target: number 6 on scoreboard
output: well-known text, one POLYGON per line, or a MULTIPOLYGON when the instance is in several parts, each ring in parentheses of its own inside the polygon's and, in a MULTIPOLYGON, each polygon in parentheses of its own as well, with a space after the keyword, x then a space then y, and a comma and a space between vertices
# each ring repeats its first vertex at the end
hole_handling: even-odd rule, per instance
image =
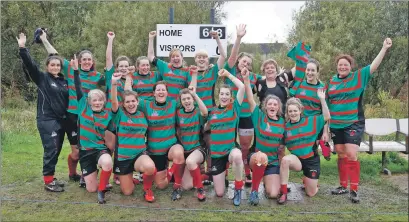
POLYGON ((226 37, 225 31, 225 27, 221 27, 205 26, 201 26, 199 31, 199 35, 200 39, 210 39, 212 38, 210 34, 211 31, 216 31, 218 34, 220 39, 225 39, 226 37))

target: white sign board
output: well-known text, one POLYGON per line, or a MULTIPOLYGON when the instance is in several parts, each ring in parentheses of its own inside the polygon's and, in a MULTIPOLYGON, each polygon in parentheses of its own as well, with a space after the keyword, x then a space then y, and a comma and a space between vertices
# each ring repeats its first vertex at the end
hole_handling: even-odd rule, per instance
POLYGON ((161 57, 168 57, 170 51, 174 48, 179 48, 183 53, 183 57, 194 57, 195 53, 200 50, 206 50, 210 58, 211 57, 218 57, 220 54, 216 41, 216 40, 211 37, 210 32, 212 30, 218 32, 222 46, 227 54, 227 45, 226 26, 222 25, 206 24, 157 24, 156 49, 156 56, 161 57))

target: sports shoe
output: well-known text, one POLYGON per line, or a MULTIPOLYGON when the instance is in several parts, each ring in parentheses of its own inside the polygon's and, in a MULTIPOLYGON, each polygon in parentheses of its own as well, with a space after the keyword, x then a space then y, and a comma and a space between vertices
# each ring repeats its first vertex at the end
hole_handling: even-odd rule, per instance
POLYGON ((56 178, 55 178, 52 180, 56 183, 55 184, 61 187, 64 187, 65 186, 65 182, 64 181, 60 181, 56 178))
POLYGON ((203 188, 198 188, 197 193, 197 197, 199 201, 204 201, 206 198, 205 192, 203 188))
POLYGON ((358 194, 358 192, 353 190, 351 190, 350 193, 350 198, 353 204, 354 203, 359 203, 360 201, 358 194))
POLYGON ((72 175, 69 175, 69 180, 72 181, 76 182, 80 181, 81 177, 80 175, 76 174, 72 175))
POLYGON ((331 191, 331 194, 334 195, 340 195, 348 193, 348 192, 347 188, 340 186, 331 191))
POLYGON ((80 180, 79 181, 79 187, 84 188, 86 188, 86 183, 83 177, 81 176, 80 180))
POLYGON ((282 205, 283 203, 284 205, 287 201, 287 194, 280 194, 280 195, 277 200, 277 203, 282 205))
POLYGON ((106 192, 112 190, 113 187, 112 184, 108 183, 106 186, 105 190, 104 191, 106 192))
POLYGON ((247 175, 246 174, 245 183, 246 188, 247 187, 251 187, 252 183, 252 179, 251 174, 247 175))
POLYGON ((105 198, 105 191, 99 191, 98 189, 97 194, 97 198, 98 198, 97 202, 100 204, 104 204, 106 203, 105 198))
POLYGON ((46 184, 44 185, 44 189, 51 192, 63 192, 64 190, 64 188, 58 185, 55 180, 54 181, 48 184, 46 184))
POLYGON ((239 206, 241 202, 241 194, 242 190, 240 189, 235 189, 234 194, 233 200, 233 204, 236 206, 239 206))
POLYGON ((171 198, 173 202, 174 201, 179 200, 181 198, 182 190, 181 188, 178 188, 173 190, 171 198))
POLYGON ((250 193, 249 202, 250 204, 255 206, 259 204, 259 198, 258 193, 257 191, 253 191, 250 193))
POLYGON ((144 196, 145 201, 149 202, 150 203, 154 202, 155 198, 154 199, 153 191, 150 189, 146 190, 145 189, 144 196))

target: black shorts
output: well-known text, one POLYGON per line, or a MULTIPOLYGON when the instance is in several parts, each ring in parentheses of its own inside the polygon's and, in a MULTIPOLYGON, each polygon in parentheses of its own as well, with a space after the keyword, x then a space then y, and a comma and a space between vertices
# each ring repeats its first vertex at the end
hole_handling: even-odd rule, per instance
POLYGON ((202 163, 199 164, 203 164, 205 161, 207 157, 207 153, 205 149, 201 147, 196 147, 198 148, 195 148, 188 152, 185 152, 184 154, 185 162, 186 160, 190 154, 196 150, 199 150, 201 153, 203 157, 203 159, 202 163))
POLYGON ((254 127, 251 117, 240 117, 239 122, 239 127, 237 128, 242 129, 253 129, 254 127))
MULTIPOLYGON (((265 176, 273 174, 279 174, 280 172, 280 168, 279 164, 278 166, 271 165, 267 165, 264 172, 264 176, 265 176)), ((251 152, 247 157, 248 164, 249 162, 250 164, 250 160, 253 154, 255 154, 255 152, 251 152)))
POLYGON ((357 145, 359 146, 362 140, 362 138, 365 128, 365 123, 362 121, 358 121, 360 122, 356 122, 349 126, 345 128, 340 129, 336 129, 332 128, 330 129, 334 145, 339 144, 344 144, 348 143, 357 145))
POLYGON ((306 159, 299 159, 302 165, 302 167, 303 175, 311 179, 319 179, 320 173, 320 157, 319 155, 315 155, 311 157, 306 159))
POLYGON ((153 161, 158 172, 162 171, 168 168, 169 161, 168 157, 168 153, 161 155, 149 155, 149 156, 152 160, 153 161))
POLYGON ((228 159, 229 157, 229 153, 228 155, 218 158, 211 158, 211 165, 210 174, 213 175, 219 175, 219 174, 224 172, 227 168, 228 159))
POLYGON ((107 154, 111 155, 111 151, 107 148, 108 149, 100 150, 95 149, 91 150, 80 150, 79 153, 80 158, 79 160, 81 168, 82 174, 84 176, 86 176, 98 170, 98 161, 102 154, 107 154))
POLYGON ((114 156, 116 156, 114 159, 114 174, 119 175, 125 175, 130 174, 134 172, 134 166, 137 159, 141 156, 145 154, 146 154, 146 152, 142 152, 134 158, 132 159, 119 161, 117 157, 117 155, 114 156))
POLYGON ((65 132, 69 141, 70 145, 77 145, 78 143, 78 139, 77 135, 78 131, 78 124, 77 126, 78 116, 75 114, 69 113, 67 112, 66 118, 62 119, 61 121, 61 125, 65 132))

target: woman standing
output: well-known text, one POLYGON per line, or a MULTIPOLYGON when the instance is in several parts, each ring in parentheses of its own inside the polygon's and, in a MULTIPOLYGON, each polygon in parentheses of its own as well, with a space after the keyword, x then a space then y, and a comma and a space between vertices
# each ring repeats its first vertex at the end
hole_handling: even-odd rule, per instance
MULTIPOLYGON (((38 87, 37 114, 37 126, 41 139, 44 150, 43 161, 43 177, 45 190, 53 192, 60 192, 64 191, 63 184, 54 178, 55 169, 66 133, 72 145, 76 136, 71 138, 72 132, 77 132, 71 127, 73 126, 68 117, 67 109, 68 105, 68 86, 67 81, 61 73, 62 59, 57 56, 48 56, 46 63, 46 72, 41 72, 39 68, 35 63, 31 57, 28 50, 25 46, 26 42, 26 37, 24 33, 20 33, 17 39, 19 50, 19 54, 21 58, 29 76, 38 87)), ((76 168, 69 167, 75 174, 70 175, 70 179, 76 177, 76 172, 76 168)), ((73 156, 78 156, 78 150, 72 149, 73 156)))
POLYGON ((358 194, 358 187, 360 175, 360 164, 358 160, 357 154, 365 127, 365 119, 362 100, 364 92, 372 74, 376 71, 383 59, 387 51, 392 45, 392 39, 386 38, 383 43, 383 46, 379 53, 372 63, 354 72, 350 72, 354 67, 354 61, 352 57, 348 55, 341 55, 336 58, 337 70, 338 73, 332 77, 328 86, 328 92, 329 108, 331 112, 332 119, 330 123, 330 130, 333 136, 332 137, 338 157, 338 167, 340 186, 331 192, 335 195, 348 193, 347 187, 348 185, 348 177, 350 180, 350 198, 353 203, 358 203, 360 200, 358 194))

